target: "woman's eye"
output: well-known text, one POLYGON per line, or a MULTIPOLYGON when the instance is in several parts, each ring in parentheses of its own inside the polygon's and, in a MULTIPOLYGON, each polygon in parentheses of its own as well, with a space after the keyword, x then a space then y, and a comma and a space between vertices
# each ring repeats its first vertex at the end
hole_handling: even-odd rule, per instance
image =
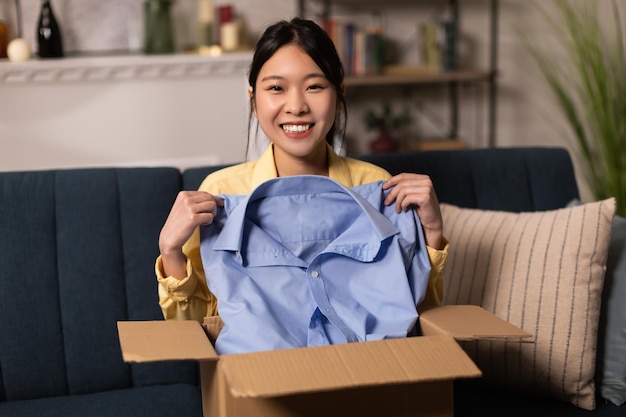
POLYGON ((324 87, 323 85, 319 84, 312 84, 314 85, 310 85, 309 88, 311 90, 316 90, 323 89, 324 87))
POLYGON ((276 85, 271 85, 266 89, 269 91, 282 91, 282 88, 280 86, 276 85))

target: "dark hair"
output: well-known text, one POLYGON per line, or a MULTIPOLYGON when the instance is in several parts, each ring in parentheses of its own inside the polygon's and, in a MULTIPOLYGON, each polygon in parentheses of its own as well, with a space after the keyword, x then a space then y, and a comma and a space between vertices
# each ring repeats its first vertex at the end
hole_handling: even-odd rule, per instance
POLYGON ((337 132, 344 134, 347 117, 347 112, 344 94, 342 88, 344 76, 344 69, 334 44, 324 29, 311 20, 294 18, 289 21, 282 20, 266 28, 263 34, 257 43, 252 62, 250 66, 248 78, 249 85, 252 89, 252 94, 250 100, 250 114, 248 124, 248 143, 252 120, 253 110, 252 105, 256 92, 256 82, 261 68, 281 47, 291 44, 295 44, 308 54, 322 71, 326 77, 335 88, 337 99, 341 106, 344 117, 340 128, 336 126, 340 119, 338 115, 326 136, 326 141, 332 146, 334 142, 334 137, 337 132))

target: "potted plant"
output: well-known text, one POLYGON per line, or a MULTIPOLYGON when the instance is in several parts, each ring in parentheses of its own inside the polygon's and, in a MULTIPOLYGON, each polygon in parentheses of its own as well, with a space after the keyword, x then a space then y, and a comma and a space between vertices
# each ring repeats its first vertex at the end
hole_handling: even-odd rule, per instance
POLYGON ((389 103, 384 103, 380 114, 371 108, 365 111, 363 119, 368 131, 377 131, 378 135, 370 144, 370 150, 374 153, 392 152, 398 150, 398 142, 393 138, 392 133, 395 130, 411 123, 411 117, 408 108, 405 108, 403 112, 398 114, 394 114, 389 103))
POLYGON ((536 62, 555 97, 575 139, 575 149, 583 166, 584 176, 595 199, 615 197, 617 202, 617 215, 626 216, 626 58, 619 8, 615 0, 611 3, 614 20, 612 25, 599 18, 598 0, 587 0, 574 4, 567 0, 553 0, 559 15, 554 19, 542 8, 543 15, 558 36, 559 44, 566 53, 566 60, 554 56, 540 46, 546 43, 535 43, 526 35, 522 35, 522 40, 536 62))

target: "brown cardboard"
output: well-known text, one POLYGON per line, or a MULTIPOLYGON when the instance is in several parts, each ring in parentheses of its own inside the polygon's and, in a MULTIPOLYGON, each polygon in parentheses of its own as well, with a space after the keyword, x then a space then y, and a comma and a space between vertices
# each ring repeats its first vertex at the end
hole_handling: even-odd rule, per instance
POLYGON ((447 334, 453 336, 457 341, 486 340, 528 341, 533 342, 533 335, 498 317, 478 306, 470 305, 444 305, 421 312, 419 317, 421 331, 423 335, 447 334))
POLYGON ((464 352, 451 337, 444 335, 429 337, 421 337, 336 345, 330 348, 326 346, 257 352, 243 355, 226 355, 220 358, 220 365, 229 384, 230 391, 234 397, 259 397, 264 398, 294 394, 381 385, 410 383, 428 381, 450 380, 460 376, 465 377, 476 377, 482 374, 471 361, 467 361, 464 352))
POLYGON ((118 323, 118 330, 124 362, 149 362, 169 360, 217 360, 218 356, 206 335, 199 324, 194 321, 127 321, 118 323))
POLYGON ((440 307, 422 313, 421 318, 428 332, 426 336, 317 347, 288 349, 218 356, 211 343, 222 327, 219 318, 210 318, 203 327, 194 321, 118 322, 118 329, 124 360, 130 362, 195 359, 200 361, 204 417, 246 417, 253 416, 276 417, 341 416, 356 415, 360 417, 377 416, 453 416, 453 383, 455 379, 480 377, 481 372, 456 342, 454 332, 460 329, 459 339, 482 337, 524 338, 518 329, 485 311, 471 307, 466 309, 446 309, 436 312, 440 307), (485 320, 485 325, 474 325, 468 332, 467 320, 485 320), (454 322, 453 326, 445 326, 446 321, 454 322))

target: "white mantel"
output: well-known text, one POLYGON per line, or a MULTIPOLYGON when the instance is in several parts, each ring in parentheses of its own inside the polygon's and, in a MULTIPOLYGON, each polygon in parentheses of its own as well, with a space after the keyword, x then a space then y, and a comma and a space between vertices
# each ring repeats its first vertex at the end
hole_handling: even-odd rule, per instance
POLYGON ((22 63, 0 60, 0 170, 44 169, 83 166, 171 165, 183 168, 196 165, 239 162, 245 157, 248 107, 246 76, 252 53, 242 52, 212 57, 189 54, 154 56, 138 55, 70 57, 57 60, 32 60, 22 63))
POLYGON ((11 62, 7 60, 0 60, 0 84, 51 82, 96 81, 104 81, 111 82, 118 81, 168 79, 196 77, 210 77, 231 76, 235 74, 246 74, 251 60, 251 52, 241 52, 209 56, 194 54, 156 55, 132 54, 116 55, 85 55, 55 59, 33 59, 23 62, 11 62))

